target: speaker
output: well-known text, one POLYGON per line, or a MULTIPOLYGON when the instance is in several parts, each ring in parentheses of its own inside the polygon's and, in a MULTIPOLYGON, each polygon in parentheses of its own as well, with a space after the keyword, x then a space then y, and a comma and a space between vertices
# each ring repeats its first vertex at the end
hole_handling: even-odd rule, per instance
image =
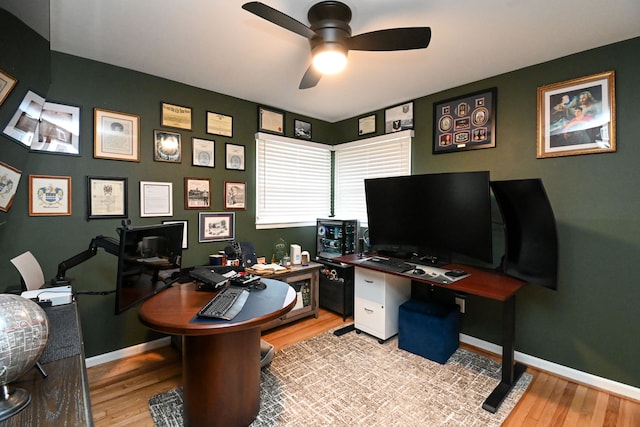
POLYGON ((242 265, 245 267, 251 267, 257 263, 257 258, 255 250, 253 243, 249 242, 240 242, 241 253, 242 265))

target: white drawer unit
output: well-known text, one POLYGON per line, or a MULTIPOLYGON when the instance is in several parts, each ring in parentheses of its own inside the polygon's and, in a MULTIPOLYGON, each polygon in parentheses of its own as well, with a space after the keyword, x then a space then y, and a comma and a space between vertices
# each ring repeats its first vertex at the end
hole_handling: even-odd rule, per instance
POLYGON ((381 343, 398 333, 398 311, 401 304, 410 298, 411 288, 411 279, 363 268, 356 267, 354 275, 354 325, 357 332, 365 332, 379 339, 381 343))

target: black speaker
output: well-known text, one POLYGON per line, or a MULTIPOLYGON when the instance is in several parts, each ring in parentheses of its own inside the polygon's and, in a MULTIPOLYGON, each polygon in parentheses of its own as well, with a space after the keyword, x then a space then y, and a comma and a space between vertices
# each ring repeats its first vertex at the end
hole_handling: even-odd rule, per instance
POLYGON ((253 243, 249 242, 241 242, 240 245, 241 249, 241 253, 242 265, 245 267, 252 267, 257 262, 257 258, 253 243))

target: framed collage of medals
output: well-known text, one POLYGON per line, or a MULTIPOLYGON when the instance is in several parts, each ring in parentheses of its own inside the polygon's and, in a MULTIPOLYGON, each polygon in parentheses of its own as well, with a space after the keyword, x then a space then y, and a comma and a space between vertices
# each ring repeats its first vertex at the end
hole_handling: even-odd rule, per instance
POLYGON ((496 108, 497 88, 491 88, 486 90, 439 102, 434 103, 434 140, 433 153, 436 154, 477 149, 492 148, 496 147, 496 108))

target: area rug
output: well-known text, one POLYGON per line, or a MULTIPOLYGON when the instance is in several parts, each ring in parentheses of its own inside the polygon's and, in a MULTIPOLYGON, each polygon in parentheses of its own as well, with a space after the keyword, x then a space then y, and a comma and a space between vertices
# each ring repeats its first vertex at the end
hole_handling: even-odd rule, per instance
MULTIPOLYGON (((500 426, 512 410, 531 382, 531 375, 525 372, 494 415, 482 409, 483 402, 500 381, 501 368, 499 363, 464 349, 458 349, 444 366, 398 348, 396 337, 382 344, 369 335, 352 332, 339 336, 328 332, 277 351, 269 367, 262 370, 260 412, 251 427, 277 426, 500 426)), ((154 396, 149 401, 149 407, 156 427, 182 427, 182 388, 177 388, 154 396)))

